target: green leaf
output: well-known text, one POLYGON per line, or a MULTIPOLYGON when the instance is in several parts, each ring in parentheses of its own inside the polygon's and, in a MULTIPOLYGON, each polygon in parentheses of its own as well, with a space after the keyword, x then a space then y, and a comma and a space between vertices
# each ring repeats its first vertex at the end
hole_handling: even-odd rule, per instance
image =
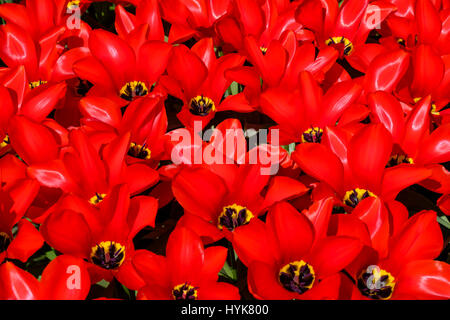
POLYGON ((226 261, 222 269, 218 274, 224 277, 225 277, 234 281, 237 281, 237 271, 231 267, 226 261))
POLYGON ((290 154, 295 151, 296 144, 294 143, 292 143, 288 145, 283 145, 282 148, 284 149, 290 154))
POLYGON ((439 216, 438 215, 437 220, 440 224, 448 229, 450 229, 450 222, 446 216, 439 216))
POLYGON ((96 284, 104 288, 107 288, 108 287, 110 283, 107 281, 103 279, 103 280, 100 281, 96 284))
POLYGON ((56 258, 56 254, 54 250, 50 250, 52 251, 47 251, 45 254, 46 257, 51 261, 56 258))

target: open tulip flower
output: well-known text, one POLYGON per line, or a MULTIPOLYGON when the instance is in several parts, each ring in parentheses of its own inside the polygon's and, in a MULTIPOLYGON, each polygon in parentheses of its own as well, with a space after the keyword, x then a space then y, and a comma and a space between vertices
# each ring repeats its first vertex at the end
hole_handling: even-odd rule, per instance
MULTIPOLYGON (((0 299, 33 300, 367 300, 450 300, 450 0, 30 0, 22 1, 0 0, 0 299)), ((189 304, 180 313, 200 316, 203 309, 212 319, 214 311, 189 304)), ((266 311, 266 304, 233 311, 266 311)))
POLYGON ((365 246, 360 255, 347 269, 353 277, 352 299, 373 299, 377 300, 398 299, 449 299, 450 295, 449 268, 448 264, 434 260, 442 249, 442 238, 436 218, 436 213, 432 211, 423 211, 418 213, 413 217, 403 222, 396 234, 391 237, 387 246, 388 256, 381 258, 378 251, 369 246, 365 246))
POLYGON ((171 234, 166 247, 166 256, 160 256, 145 250, 137 251, 133 259, 133 264, 139 274, 145 282, 145 286, 140 289, 138 293, 137 299, 166 300, 235 300, 239 298, 238 289, 230 284, 217 281, 218 273, 225 262, 227 251, 225 247, 216 246, 204 248, 200 237, 190 229, 183 227, 178 227, 171 234))
POLYGON ((323 200, 320 204, 310 208, 314 213, 315 217, 314 224, 308 218, 286 202, 281 202, 275 205, 269 212, 266 218, 266 222, 259 221, 244 227, 237 231, 234 240, 238 254, 249 267, 248 281, 249 289, 256 298, 263 299, 338 299, 341 277, 338 273, 354 260, 362 248, 362 243, 356 238, 344 236, 327 236, 323 223, 331 213, 331 201, 323 200))
POLYGON ((348 208, 355 208, 361 200, 370 197, 379 197, 385 201, 393 201, 399 192, 412 184, 417 183, 431 176, 431 170, 421 166, 411 166, 404 164, 390 168, 386 168, 392 151, 392 138, 388 131, 380 124, 373 124, 362 128, 352 136, 338 131, 328 130, 326 135, 327 143, 323 144, 299 144, 292 157, 306 173, 325 183, 331 192, 335 192, 338 200, 348 208))

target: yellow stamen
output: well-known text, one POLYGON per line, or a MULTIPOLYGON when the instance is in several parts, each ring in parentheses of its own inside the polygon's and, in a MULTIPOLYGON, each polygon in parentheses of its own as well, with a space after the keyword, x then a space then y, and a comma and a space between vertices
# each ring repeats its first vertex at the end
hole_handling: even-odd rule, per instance
POLYGON ((38 81, 33 81, 29 83, 30 90, 31 89, 33 89, 43 84, 45 84, 48 82, 44 80, 40 80, 38 81))
POLYGON ((89 202, 94 205, 96 205, 103 201, 106 196, 107 195, 103 193, 101 194, 96 193, 93 197, 90 198, 89 202))
POLYGON ((344 37, 332 37, 328 39, 325 42, 326 45, 337 44, 344 44, 344 49, 343 53, 347 56, 351 55, 353 51, 353 46, 352 42, 348 39, 344 37))

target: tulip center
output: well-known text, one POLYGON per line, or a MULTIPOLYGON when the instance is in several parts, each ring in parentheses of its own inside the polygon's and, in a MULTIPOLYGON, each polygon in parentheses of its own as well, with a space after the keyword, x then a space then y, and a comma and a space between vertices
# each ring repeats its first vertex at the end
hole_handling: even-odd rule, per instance
POLYGON ((399 154, 395 154, 397 155, 392 155, 389 160, 387 165, 386 166, 387 168, 395 166, 401 164, 414 164, 414 162, 412 158, 408 157, 405 155, 399 154))
POLYGON ((85 96, 89 90, 93 87, 93 84, 90 82, 86 80, 80 79, 78 79, 78 84, 75 88, 76 92, 79 96, 85 96))
POLYGON ((197 289, 198 289, 187 283, 183 283, 178 285, 173 288, 172 293, 174 300, 197 300, 197 289))
POLYGON ((78 0, 72 0, 74 1, 69 1, 67 5, 67 8, 71 9, 79 7, 80 1, 78 0))
POLYGON ((9 145, 10 144, 10 140, 8 135, 6 135, 3 139, 1 143, 0 144, 0 149, 5 147, 9 145))
POLYGON ((193 115, 200 116, 205 116, 209 114, 210 112, 214 112, 216 109, 213 100, 207 97, 201 95, 195 97, 190 100, 189 105, 189 110, 193 115))
POLYGON ((32 89, 33 89, 40 86, 40 85, 45 84, 48 82, 44 80, 38 80, 40 81, 35 81, 29 82, 29 88, 32 89))
POLYGON ((148 160, 151 158, 151 151, 144 145, 146 144, 140 145, 132 142, 128 151, 128 155, 133 157, 141 159, 148 160))
POLYGON ((260 49, 264 56, 267 52, 268 48, 266 47, 261 46, 260 49))
POLYGON ((115 269, 121 266, 125 258, 125 247, 119 243, 112 241, 105 241, 101 242, 92 248, 90 257, 92 262, 97 265, 105 269, 115 269))
MULTIPOLYGON (((439 116, 440 114, 440 113, 437 109, 437 107, 435 103, 433 101, 431 104, 431 108, 430 113, 435 116, 439 116)), ((418 98, 414 98, 414 102, 416 103, 420 101, 423 98, 419 97, 416 97, 418 98)))
POLYGON ((4 232, 0 232, 0 253, 5 252, 8 248, 11 242, 12 242, 11 238, 8 234, 4 232))
POLYGON ((315 280, 315 275, 313 267, 304 261, 301 260, 292 262, 282 267, 279 272, 279 280, 283 287, 291 292, 295 292, 301 294, 305 292, 310 289, 313 285, 315 280))
POLYGON ((221 231, 224 227, 231 231, 233 231, 235 228, 249 223, 254 216, 251 211, 246 208, 236 204, 232 204, 234 205, 224 207, 221 213, 218 218, 218 226, 221 231))
POLYGON ((317 127, 312 127, 303 132, 301 139, 303 143, 320 143, 322 138, 323 132, 323 131, 321 128, 317 127))
POLYGON ((331 37, 325 41, 325 44, 331 46, 339 47, 339 45, 343 46, 343 54, 347 56, 351 55, 351 54, 353 50, 353 46, 352 42, 348 39, 344 37, 331 37))
POLYGON ((121 89, 120 92, 120 97, 123 99, 128 101, 132 101, 135 97, 140 97, 144 96, 148 94, 148 89, 144 82, 140 81, 134 81, 126 83, 121 89))
POLYGON ((395 285, 395 278, 388 272, 382 269, 377 266, 370 266, 362 272, 358 279, 357 284, 358 288, 363 295, 373 299, 382 300, 386 300, 391 298, 395 285))
POLYGON ((89 202, 94 205, 96 205, 103 201, 106 196, 107 195, 103 193, 101 194, 97 193, 92 197, 90 198, 89 202))
POLYGON ((346 192, 343 202, 347 205, 354 208, 358 205, 359 202, 366 198, 371 197, 375 197, 377 196, 370 191, 365 189, 356 188, 356 189, 351 190, 346 192))

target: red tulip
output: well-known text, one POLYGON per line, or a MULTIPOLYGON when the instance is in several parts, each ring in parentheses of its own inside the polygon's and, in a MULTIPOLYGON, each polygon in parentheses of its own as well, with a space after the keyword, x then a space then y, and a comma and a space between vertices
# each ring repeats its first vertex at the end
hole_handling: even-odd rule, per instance
POLYGON ((218 274, 225 262, 227 251, 224 247, 216 246, 204 248, 199 236, 188 228, 178 227, 170 235, 166 248, 166 257, 160 256, 145 250, 137 251, 132 263, 144 281, 146 285, 138 291, 137 299, 145 300, 232 300, 239 299, 239 292, 237 288, 227 283, 217 282, 218 274))

